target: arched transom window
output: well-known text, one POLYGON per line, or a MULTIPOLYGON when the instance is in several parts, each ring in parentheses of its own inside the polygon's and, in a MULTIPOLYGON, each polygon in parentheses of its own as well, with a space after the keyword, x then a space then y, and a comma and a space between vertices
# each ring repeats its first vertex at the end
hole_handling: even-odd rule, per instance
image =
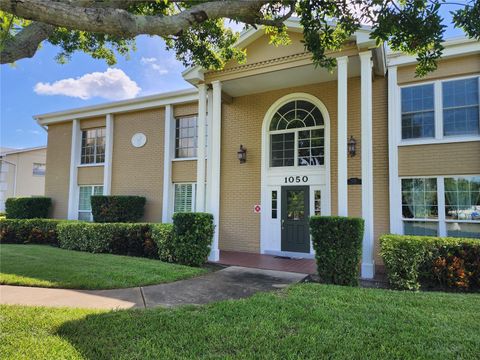
POLYGON ((324 165, 324 153, 325 149, 324 136, 324 120, 321 111, 315 105, 310 102, 302 100, 294 100, 282 106, 274 115, 271 121, 269 129, 270 139, 270 167, 276 167, 299 166, 319 166, 324 165))

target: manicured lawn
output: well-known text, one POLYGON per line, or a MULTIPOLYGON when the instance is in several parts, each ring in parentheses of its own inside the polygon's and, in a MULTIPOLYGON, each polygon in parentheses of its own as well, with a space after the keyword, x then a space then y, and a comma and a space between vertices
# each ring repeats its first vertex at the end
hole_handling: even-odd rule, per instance
POLYGON ((0 284, 46 287, 83 289, 101 289, 122 288, 162 283, 183 279, 202 274, 207 270, 166 263, 157 260, 107 254, 95 254, 65 250, 48 246, 36 245, 24 245, 2 244, 0 248, 0 284))
POLYGON ((227 301, 200 307, 186 307, 174 309, 128 310, 110 312, 6 306, 0 307, 1 319, 0 352, 5 359, 33 358, 126 359, 190 358, 293 359, 300 358, 377 359, 478 359, 480 344, 480 295, 433 293, 414 293, 341 287, 313 284, 301 284, 276 293, 264 293, 245 300, 227 301))

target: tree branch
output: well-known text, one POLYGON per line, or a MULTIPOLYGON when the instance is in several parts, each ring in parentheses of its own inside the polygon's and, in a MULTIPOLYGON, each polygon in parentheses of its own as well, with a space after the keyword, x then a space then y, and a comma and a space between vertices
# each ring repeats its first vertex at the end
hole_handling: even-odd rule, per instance
POLYGON ((33 57, 42 41, 46 40, 54 31, 55 27, 48 24, 37 22, 33 22, 24 28, 17 34, 13 37, 6 39, 0 52, 0 64, 12 63, 20 59, 33 57))
POLYGON ((90 32, 99 32, 124 37, 133 37, 141 34, 165 36, 178 34, 195 24, 200 24, 209 19, 229 18, 241 21, 254 22, 262 20, 260 9, 266 2, 262 0, 216 1, 201 3, 174 15, 168 16, 148 16, 132 14, 122 9, 116 8, 83 7, 64 2, 45 0, 0 0, 0 9, 22 18, 42 22, 59 27, 90 32))

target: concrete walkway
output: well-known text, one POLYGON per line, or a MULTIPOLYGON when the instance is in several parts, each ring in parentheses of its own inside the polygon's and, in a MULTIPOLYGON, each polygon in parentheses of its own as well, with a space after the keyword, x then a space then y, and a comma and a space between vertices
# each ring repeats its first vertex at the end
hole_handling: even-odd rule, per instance
POLYGON ((305 274, 248 268, 233 266, 198 277, 171 283, 125 289, 103 290, 78 290, 43 288, 1 285, 0 290, 0 304, 7 304, 58 307, 70 307, 108 309, 140 308, 160 306, 169 307, 190 304, 205 304, 211 302, 229 299, 237 299, 250 296, 257 292, 274 290, 302 280, 308 275, 305 274))

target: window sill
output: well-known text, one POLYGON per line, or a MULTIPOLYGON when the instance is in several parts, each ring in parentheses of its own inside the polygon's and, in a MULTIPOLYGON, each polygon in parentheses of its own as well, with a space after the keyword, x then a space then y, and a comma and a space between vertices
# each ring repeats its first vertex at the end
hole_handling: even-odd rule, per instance
POLYGON ((95 163, 93 164, 80 164, 76 166, 78 167, 96 167, 105 166, 105 163, 95 163))
POLYGON ((480 224, 480 220, 458 220, 446 219, 445 222, 450 223, 476 223, 480 224))
POLYGON ((461 136, 455 137, 445 137, 441 139, 432 138, 426 139, 403 140, 397 146, 411 146, 418 145, 439 144, 456 143, 465 142, 469 142, 480 141, 480 136, 461 136))
POLYGON ((191 157, 189 158, 174 158, 173 157, 172 162, 183 161, 195 161, 199 159, 196 157, 191 157))
POLYGON ((413 222, 439 222, 439 220, 438 219, 420 218, 402 218, 402 221, 413 222))

